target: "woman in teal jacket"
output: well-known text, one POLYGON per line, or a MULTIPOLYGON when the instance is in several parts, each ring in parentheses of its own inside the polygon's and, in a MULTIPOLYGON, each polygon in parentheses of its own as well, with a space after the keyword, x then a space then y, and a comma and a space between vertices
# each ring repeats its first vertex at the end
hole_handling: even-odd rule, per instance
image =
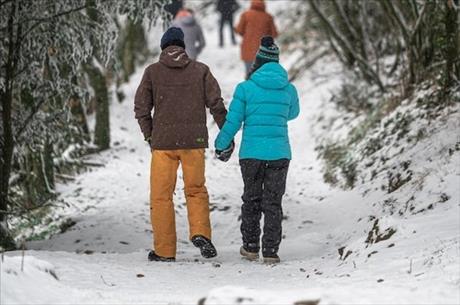
POLYGON ((279 63, 279 48, 275 45, 272 37, 267 36, 262 39, 261 43, 252 72, 248 80, 241 83, 237 86, 226 118, 226 122, 215 141, 216 156, 220 159, 227 162, 233 148, 233 139, 243 124, 243 136, 239 154, 241 168, 244 184, 241 231, 243 242, 240 252, 243 257, 253 260, 258 259, 260 247, 260 219, 264 212, 264 230, 262 240, 262 253, 265 263, 276 263, 280 261, 277 253, 282 235, 282 197, 285 191, 288 167, 291 157, 291 151, 289 142, 287 122, 297 117, 299 113, 299 104, 297 92, 294 86, 289 82, 287 72, 279 63))

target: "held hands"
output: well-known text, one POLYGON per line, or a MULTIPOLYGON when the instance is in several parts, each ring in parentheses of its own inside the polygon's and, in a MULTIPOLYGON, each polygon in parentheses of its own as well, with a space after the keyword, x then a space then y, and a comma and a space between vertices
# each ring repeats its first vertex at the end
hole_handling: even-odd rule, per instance
POLYGON ((234 150, 235 146, 235 144, 233 140, 232 141, 230 145, 227 149, 223 150, 215 150, 215 154, 216 158, 224 162, 227 162, 230 158, 234 150))

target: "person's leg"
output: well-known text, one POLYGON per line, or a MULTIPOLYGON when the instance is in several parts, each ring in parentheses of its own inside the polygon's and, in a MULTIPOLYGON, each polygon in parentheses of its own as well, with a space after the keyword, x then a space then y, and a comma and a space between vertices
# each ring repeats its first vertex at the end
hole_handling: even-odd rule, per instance
POLYGON ((211 227, 210 220, 209 199, 205 183, 205 164, 204 149, 193 149, 189 150, 180 150, 180 156, 183 172, 185 188, 185 192, 188 214, 190 239, 195 247, 200 249, 201 255, 206 258, 211 258, 216 256, 217 252, 211 241, 211 227))
POLYGON ((175 214, 173 200, 173 195, 176 183, 177 172, 179 160, 173 151, 162 151, 156 150, 152 152, 151 171, 151 191, 150 195, 151 205, 151 218, 154 240, 154 250, 157 255, 164 257, 175 257, 176 253, 176 239, 175 214))
POLYGON ((224 29, 225 22, 226 20, 223 14, 221 14, 220 17, 219 34, 219 46, 222 47, 224 46, 223 27, 224 29))
POLYGON ((180 159, 182 167, 188 216, 189 224, 189 235, 190 239, 195 236, 200 235, 206 237, 207 239, 211 239, 211 226, 210 221, 209 198, 205 183, 205 149, 191 149, 189 150, 180 150, 180 159))
POLYGON ((284 159, 280 160, 270 161, 265 161, 265 170, 264 185, 262 203, 262 210, 264 214, 264 224, 262 242, 262 253, 264 257, 269 257, 277 254, 282 236, 282 219, 283 215, 282 208, 282 198, 285 192, 286 186, 286 181, 289 164, 289 160, 284 159))
POLYGON ((242 214, 241 233, 242 233, 243 245, 246 249, 252 252, 258 252, 260 248, 260 236, 261 232, 260 227, 261 212, 262 214, 261 206, 263 191, 262 185, 264 174, 263 161, 252 159, 240 159, 240 164, 244 185, 244 192, 242 197, 243 203, 241 210, 242 214))
POLYGON ((233 22, 233 14, 229 14, 231 15, 229 16, 228 21, 230 29, 232 44, 235 45, 236 45, 235 32, 234 33, 233 22))

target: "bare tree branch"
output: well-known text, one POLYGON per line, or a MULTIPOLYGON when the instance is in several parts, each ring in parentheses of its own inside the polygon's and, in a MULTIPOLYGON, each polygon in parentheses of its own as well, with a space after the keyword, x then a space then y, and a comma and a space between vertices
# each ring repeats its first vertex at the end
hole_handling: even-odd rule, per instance
POLYGON ((403 35, 407 41, 410 41, 410 32, 411 32, 409 27, 406 23, 404 18, 400 10, 399 11, 399 7, 395 6, 393 2, 388 0, 383 0, 382 3, 387 6, 389 10, 392 14, 400 27, 403 35))
POLYGON ((415 24, 413 30, 412 28, 410 39, 411 43, 414 43, 414 41, 416 37, 416 35, 420 29, 422 24, 422 21, 424 17, 427 10, 427 5, 425 4, 422 9, 415 24))
POLYGON ((1 2, 0 3, 0 7, 1 7, 6 4, 11 2, 14 0, 5 0, 1 2))
POLYGON ((417 4, 416 0, 411 0, 410 3, 411 6, 413 10, 413 14, 415 15, 415 19, 417 19, 419 16, 418 4, 417 4))
POLYGON ((85 9, 89 7, 89 5, 85 4, 87 5, 80 6, 73 9, 61 12, 52 16, 51 16, 44 18, 35 18, 27 20, 28 21, 36 21, 31 27, 27 29, 21 39, 23 39, 28 35, 36 28, 40 25, 44 23, 50 22, 54 19, 62 17, 85 9))
POLYGON ((354 28, 351 24, 348 17, 346 16, 342 6, 338 4, 337 0, 332 0, 333 5, 335 8, 338 14, 338 15, 346 26, 346 29, 349 33, 352 38, 353 36, 353 39, 358 40, 358 35, 354 28))
POLYGON ((360 64, 361 70, 369 79, 376 83, 381 91, 385 91, 385 88, 379 76, 373 69, 369 64, 359 53, 353 52, 353 48, 349 44, 344 38, 342 38, 335 28, 324 14, 319 8, 315 1, 316 0, 309 0, 312 8, 320 18, 325 25, 328 29, 331 34, 339 43, 344 50, 345 51, 352 55, 355 60, 360 64))

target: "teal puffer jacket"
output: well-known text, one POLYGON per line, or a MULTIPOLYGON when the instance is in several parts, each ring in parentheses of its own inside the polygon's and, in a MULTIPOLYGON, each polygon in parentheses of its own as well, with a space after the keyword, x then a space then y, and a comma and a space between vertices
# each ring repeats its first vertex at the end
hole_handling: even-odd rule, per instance
POLYGON ((288 134, 287 122, 297 117, 299 113, 299 103, 297 91, 293 85, 289 82, 286 70, 279 63, 271 62, 264 65, 251 75, 250 79, 239 84, 236 89, 223 127, 215 141, 215 148, 220 151, 229 147, 231 142, 243 123, 243 136, 239 155, 240 159, 253 159, 266 160, 291 159, 291 151, 288 134))

